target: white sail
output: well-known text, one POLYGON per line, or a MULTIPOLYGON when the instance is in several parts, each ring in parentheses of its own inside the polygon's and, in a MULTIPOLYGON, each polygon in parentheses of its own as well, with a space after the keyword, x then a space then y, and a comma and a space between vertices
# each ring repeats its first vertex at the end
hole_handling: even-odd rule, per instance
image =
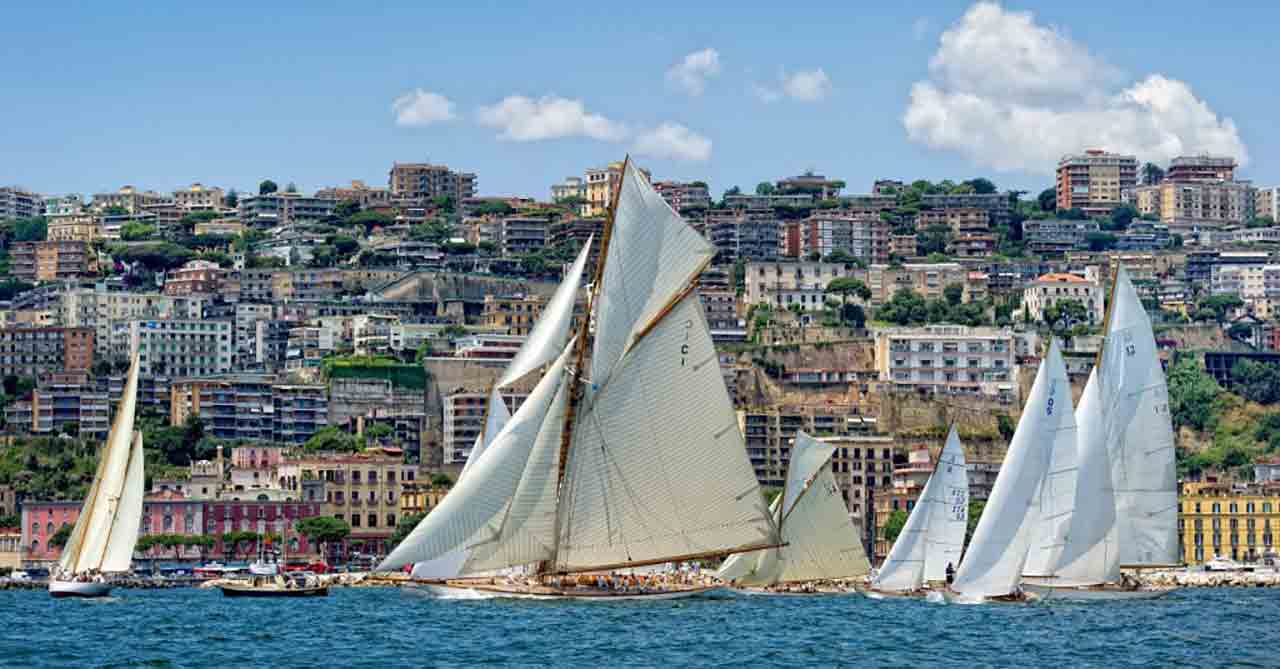
POLYGON ((937 479, 939 483, 928 497, 928 508, 930 516, 926 541, 924 580, 929 581, 945 581, 948 565, 954 569, 959 565, 967 530, 969 489, 967 464, 957 430, 953 424, 930 481, 937 479))
POLYGON ((589 238, 543 310, 527 338, 496 384, 499 388, 507 386, 555 359, 564 348, 570 337, 574 310, 583 274, 590 252, 593 238, 589 238))
POLYGON ((122 398, 106 444, 100 454, 100 462, 95 478, 68 542, 64 547, 60 563, 64 571, 75 573, 101 569, 105 560, 117 509, 120 505, 129 471, 133 427, 135 412, 139 362, 136 354, 129 371, 122 398))
POLYGON ((104 572, 124 572, 130 569, 142 519, 144 504, 145 483, 143 437, 141 432, 135 432, 130 454, 128 469, 119 502, 116 509, 104 558, 100 569, 104 572))
POLYGON ((1071 406, 1071 390, 1062 358, 1055 340, 1041 364, 986 507, 952 585, 953 590, 970 597, 992 597, 1013 594, 1018 588, 1028 552, 1030 517, 1033 499, 1047 470, 1052 452, 1064 444, 1075 445, 1075 421, 1071 406))
POLYGON ((1078 474, 1074 500, 1063 549, 1053 572, 1055 585, 1084 586, 1118 581, 1120 577, 1119 551, 1116 542, 1116 509, 1106 437, 1107 413, 1099 395, 1096 368, 1090 375, 1076 410, 1078 452, 1078 474))
POLYGON ((1108 405, 1107 437, 1117 509, 1117 529, 1121 565, 1175 564, 1180 562, 1177 533, 1177 494, 1174 444, 1165 377, 1158 356, 1150 321, 1125 270, 1122 266, 1117 273, 1111 316, 1103 347, 1102 368, 1098 376, 1101 398, 1108 405))
POLYGON ((564 366, 572 347, 568 347, 563 353, 468 473, 459 479, 455 486, 441 502, 392 552, 379 566, 377 570, 394 570, 407 564, 433 560, 477 541, 491 538, 520 481, 530 453, 562 379, 564 366))
POLYGON ((523 474, 505 514, 498 532, 493 540, 474 545, 461 570, 464 574, 492 571, 553 559, 555 554, 556 490, 559 456, 568 401, 569 385, 562 382, 538 433, 523 474))
POLYGON ((1076 499, 1077 488, 1078 432, 1076 440, 1056 442, 1050 453, 1047 470, 1032 503, 1030 534, 1027 560, 1023 573, 1027 576, 1049 576, 1054 572, 1062 554, 1076 499))
POLYGON ((649 184, 646 177, 628 161, 623 174, 614 221, 608 240, 604 270, 595 303, 596 331, 591 359, 591 381, 596 387, 606 384, 635 335, 648 326, 697 275, 715 254, 715 248, 682 220, 649 184))
POLYGON ((459 479, 464 476, 493 440, 502 430, 511 417, 511 413, 502 395, 500 387, 496 385, 491 389, 488 397, 483 430, 477 437, 475 442, 459 475, 459 479))
MULTIPOLYGON (((717 571, 716 576, 723 581, 744 586, 763 586, 775 583, 779 572, 778 555, 776 548, 734 554, 728 557, 717 571)), ((781 508, 784 497, 779 493, 769 507, 769 515, 778 524, 781 520, 781 508)))
POLYGON ((854 578, 866 575, 870 567, 857 530, 850 519, 847 506, 831 470, 830 460, 835 448, 816 440, 802 432, 797 434, 791 462, 791 471, 808 472, 816 464, 816 471, 800 480, 800 492, 794 496, 791 506, 787 507, 781 523, 782 548, 764 550, 765 553, 778 551, 780 566, 777 582, 794 582, 854 578))
POLYGON ((557 567, 568 571, 701 554, 776 543, 776 532, 765 508, 720 371, 698 296, 690 292, 646 335, 633 345, 604 384, 578 409, 573 426, 572 444, 559 504, 557 567))

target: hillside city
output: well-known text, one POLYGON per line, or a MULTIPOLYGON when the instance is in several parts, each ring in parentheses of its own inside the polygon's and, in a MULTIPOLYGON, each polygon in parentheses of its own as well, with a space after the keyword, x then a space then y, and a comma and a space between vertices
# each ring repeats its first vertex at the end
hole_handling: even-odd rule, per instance
MULTIPOLYGON (((613 162, 552 183, 540 198, 484 196, 479 175, 439 164, 396 162, 383 186, 356 181, 307 193, 267 178, 252 192, 199 183, 166 194, 134 186, 96 194, 44 194, 0 186, 0 364, 3 440, 0 449, 0 569, 48 566, 56 562, 88 488, 133 356, 140 359, 139 399, 149 487, 138 553, 165 560, 236 559, 291 520, 303 521, 288 550, 343 564, 381 557, 448 493, 484 423, 486 394, 524 341, 569 263, 588 242, 593 267, 624 164, 613 162)), ((738 186, 648 177, 667 203, 718 249, 697 287, 756 477, 767 490, 782 488, 793 437, 801 430, 837 447, 832 469, 873 562, 883 559, 929 477, 949 427, 957 424, 971 463, 971 527, 989 493, 1048 338, 1059 337, 1077 397, 1097 357, 1109 288, 1122 265, 1139 288, 1165 364, 1179 459, 1182 554, 1193 566, 1221 556, 1248 562, 1272 557, 1280 504, 1280 191, 1240 179, 1233 156, 1186 155, 1163 165, 1083 146, 1057 163, 1055 183, 1038 193, 1005 190, 987 178, 939 181, 883 179, 861 185, 810 172, 738 186)), ((503 396, 513 412, 532 387, 516 385, 503 396)))

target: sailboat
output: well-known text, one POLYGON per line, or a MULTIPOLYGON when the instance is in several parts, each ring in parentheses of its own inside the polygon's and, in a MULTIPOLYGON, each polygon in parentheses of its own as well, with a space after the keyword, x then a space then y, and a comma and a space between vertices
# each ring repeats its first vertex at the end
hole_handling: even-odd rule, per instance
POLYGON ((1165 379, 1158 359, 1150 322, 1126 271, 1121 267, 1116 274, 1106 322, 1104 343, 1077 408, 1077 467, 1062 481, 1069 494, 1059 501, 1052 542, 1058 550, 1045 552, 1045 570, 1033 574, 1024 587, 1045 598, 1081 600, 1150 598, 1166 595, 1172 588, 1143 586, 1122 574, 1121 565, 1164 566, 1177 562, 1175 458, 1165 379))
MULTIPOLYGON (((571 335, 574 309, 594 238, 588 238, 539 317, 526 340, 500 377, 489 389, 481 432, 477 437, 459 476, 459 481, 466 477, 512 417, 501 392, 518 381, 553 362, 565 348, 571 335)), ((462 574, 463 567, 467 564, 470 552, 464 545, 434 559, 417 562, 412 568, 411 577, 416 580, 432 580, 456 578, 462 574)))
MULTIPOLYGON (((861 578, 869 572, 870 565, 831 469, 831 459, 835 448, 800 432, 796 435, 784 489, 770 507, 770 512, 779 528, 784 546, 756 552, 736 554, 727 559, 716 575, 722 580, 751 591, 794 593, 817 592, 819 583, 861 578)), ((825 591, 843 591, 837 584, 823 585, 825 591)))
POLYGON ((777 547, 781 542, 750 465, 694 284, 716 250, 677 215, 628 159, 606 224, 587 318, 538 382, 534 390, 443 500, 377 568, 384 571, 438 558, 460 548, 469 552, 459 577, 435 585, 441 590, 477 590, 501 596, 599 599, 666 598, 698 594, 718 586, 668 579, 618 578, 608 572, 656 564, 716 558, 735 553, 777 547), (530 578, 478 578, 474 575, 524 565, 535 565, 530 578))
POLYGON ((1020 586, 1024 567, 1028 558, 1033 525, 1038 518, 1033 512, 1034 502, 1057 451, 1074 451, 1076 444, 1076 426, 1071 404, 1071 390, 1065 366, 1056 341, 1051 341, 1047 354, 1041 363, 991 493, 968 548, 952 583, 944 595, 948 601, 969 602, 996 601, 1025 601, 1029 599, 1020 586))
POLYGON ((873 598, 925 596, 928 585, 944 583, 949 569, 960 563, 968 519, 968 472, 962 445, 953 424, 933 471, 884 563, 870 584, 867 594, 873 598))
MULTIPOLYGON (((239 579, 221 583, 217 585, 225 597, 238 598, 295 598, 328 596, 329 588, 319 575, 304 572, 291 574, 278 569, 269 574, 250 571, 249 579, 239 579)), ((288 533, 291 521, 286 520, 281 537, 281 564, 287 564, 288 533)))
POLYGON ((133 430, 135 415, 139 360, 135 353, 127 378, 122 398, 105 446, 100 453, 96 474, 61 557, 57 572, 51 577, 48 588, 52 597, 104 597, 110 594, 111 585, 106 579, 107 574, 129 572, 141 522, 144 491, 144 453, 141 433, 133 430))

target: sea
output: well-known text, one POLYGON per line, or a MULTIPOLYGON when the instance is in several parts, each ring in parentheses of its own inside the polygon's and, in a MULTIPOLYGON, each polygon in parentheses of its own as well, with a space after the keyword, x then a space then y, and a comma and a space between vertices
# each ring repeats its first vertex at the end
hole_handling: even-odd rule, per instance
POLYGON ((218 668, 507 666, 624 667, 1038 667, 1280 667, 1275 631, 1280 617, 1280 591, 1267 589, 1188 589, 1154 601, 1081 604, 959 605, 900 600, 875 601, 857 595, 807 596, 728 595, 673 601, 634 603, 430 599, 413 591, 385 588, 335 588, 327 599, 226 599, 216 589, 120 590, 105 600, 53 600, 43 591, 0 591, 0 667, 203 667, 218 668))

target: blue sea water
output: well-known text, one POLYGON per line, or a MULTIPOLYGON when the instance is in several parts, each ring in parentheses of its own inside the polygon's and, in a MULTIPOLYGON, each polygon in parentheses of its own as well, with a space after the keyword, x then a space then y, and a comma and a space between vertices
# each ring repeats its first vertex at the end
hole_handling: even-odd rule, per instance
POLYGON ((1067 604, 958 606, 914 601, 872 601, 859 596, 793 597, 739 596, 642 603, 581 603, 496 600, 435 600, 397 589, 335 589, 329 598, 298 600, 225 599, 217 590, 120 590, 108 601, 53 600, 43 591, 0 591, 0 667, 354 667, 503 666, 665 667, 704 666, 1028 667, 1059 669, 1067 667, 1280 666, 1280 649, 1273 636, 1280 617, 1280 591, 1263 589, 1189 590, 1155 601, 1077 605, 1067 604))

